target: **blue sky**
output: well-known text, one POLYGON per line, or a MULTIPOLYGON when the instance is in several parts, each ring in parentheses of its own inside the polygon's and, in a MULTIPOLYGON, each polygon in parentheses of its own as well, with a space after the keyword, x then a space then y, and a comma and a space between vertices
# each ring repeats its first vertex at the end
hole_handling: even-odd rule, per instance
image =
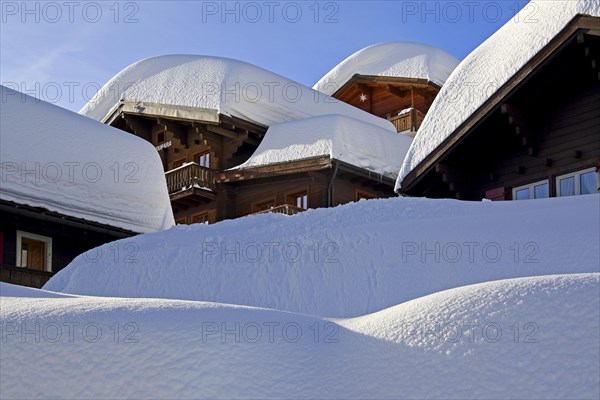
POLYGON ((341 61, 354 52, 371 44, 389 41, 421 42, 437 46, 462 59, 528 3, 522 0, 492 1, 246 1, 239 2, 205 1, 83 1, 29 2, 1 0, 0 57, 0 82, 9 87, 19 86, 20 90, 77 112, 99 87, 128 65, 143 58, 166 54, 202 54, 228 57, 247 61, 310 86, 341 61))

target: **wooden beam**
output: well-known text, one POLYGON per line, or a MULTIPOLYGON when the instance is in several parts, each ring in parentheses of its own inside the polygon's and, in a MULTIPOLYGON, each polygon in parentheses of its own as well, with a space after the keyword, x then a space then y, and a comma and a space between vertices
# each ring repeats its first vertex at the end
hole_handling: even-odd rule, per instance
POLYGON ((122 117, 128 127, 135 135, 144 139, 153 144, 152 139, 151 124, 140 119, 135 117, 129 116, 122 114, 122 117))
MULTIPOLYGON (((399 88, 392 85, 387 85, 386 88, 387 91, 395 96, 405 98, 411 94, 412 86, 410 90, 405 90, 399 89, 399 88)), ((410 104, 413 104, 412 100, 410 104)))
POLYGON ((233 139, 237 139, 239 136, 239 134, 223 128, 219 126, 211 125, 206 125, 206 130, 233 139))

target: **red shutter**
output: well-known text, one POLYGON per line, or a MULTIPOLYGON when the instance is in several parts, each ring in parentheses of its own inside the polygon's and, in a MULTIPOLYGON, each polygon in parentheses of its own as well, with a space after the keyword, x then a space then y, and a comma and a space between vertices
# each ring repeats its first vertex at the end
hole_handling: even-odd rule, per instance
POLYGON ((508 192, 506 188, 504 187, 499 187, 497 188, 491 189, 486 191, 485 194, 485 198, 494 201, 498 201, 507 200, 508 198, 507 196, 508 192))

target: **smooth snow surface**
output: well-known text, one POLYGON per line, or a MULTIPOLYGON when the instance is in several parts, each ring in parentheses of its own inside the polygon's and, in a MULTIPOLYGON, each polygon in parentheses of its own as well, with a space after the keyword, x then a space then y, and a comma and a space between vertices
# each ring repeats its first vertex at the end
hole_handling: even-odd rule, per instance
POLYGON ((351 118, 339 115, 326 115, 272 125, 268 130, 264 138, 251 158, 237 168, 241 169, 300 160, 320 156, 325 156, 348 163, 367 170, 394 178, 412 141, 411 137, 394 133, 370 124, 351 118))
POLYGON ((495 93, 566 26, 578 14, 600 16, 600 2, 592 0, 542 1, 533 0, 526 7, 463 60, 448 79, 437 96, 427 114, 407 154, 396 183, 396 190, 400 189, 402 179, 448 137, 495 93))
POLYGON ((450 288, 498 279, 549 274, 599 272, 600 246, 600 194, 574 197, 505 202, 468 202, 453 200, 402 198, 363 201, 330 209, 309 210, 294 216, 265 214, 207 225, 177 226, 165 232, 142 235, 105 245, 79 256, 45 285, 44 289, 73 294, 126 297, 152 297, 208 301, 263 307, 329 317, 353 317, 381 310, 399 303, 450 288), (115 263, 114 247, 127 250, 131 257, 119 256, 115 263))
MULTIPOLYGON (((5 399, 40 398, 338 398, 522 398, 599 398, 600 316, 600 278, 598 273, 547 276, 491 282, 449 290, 392 307, 378 313, 345 320, 331 320, 280 311, 210 303, 157 299, 125 299, 82 297, 58 298, 1 297, 0 318, 3 327, 0 357, 0 398, 5 399)), ((12 288, 0 283, 0 294, 12 288)))
POLYGON ((319 80, 312 88, 329 95, 333 94, 356 74, 372 76, 414 78, 427 79, 441 87, 460 61, 455 57, 436 47, 420 43, 400 42, 389 42, 373 45, 360 50, 348 57, 319 80))
POLYGON ((64 109, 1 86, 0 151, 2 177, 0 199, 34 207, 39 207, 65 215, 143 233, 167 229, 175 224, 167 191, 162 164, 156 150, 151 144, 139 138, 64 109))
POLYGON ((392 123, 325 95, 301 84, 261 68, 241 61, 225 58, 194 55, 167 55, 139 61, 127 67, 107 83, 90 102, 81 109, 79 113, 98 120, 103 120, 115 105, 121 101, 150 103, 169 106, 190 107, 236 117, 265 126, 269 126, 274 123, 327 114, 340 114, 359 119, 391 131, 395 131, 392 123))

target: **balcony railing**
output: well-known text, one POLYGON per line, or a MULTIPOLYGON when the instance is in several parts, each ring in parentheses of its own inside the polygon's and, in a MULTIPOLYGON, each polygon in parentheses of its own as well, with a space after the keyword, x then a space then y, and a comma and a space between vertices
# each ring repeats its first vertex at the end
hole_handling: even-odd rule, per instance
POLYGON ((413 128, 413 111, 404 114, 391 117, 390 120, 395 126, 397 132, 400 132, 410 130, 413 128))
POLYGON ((397 132, 400 132, 413 130, 413 131, 417 130, 421 123, 425 115, 420 111, 414 108, 400 115, 396 115, 390 118, 389 119, 395 127, 397 132))
POLYGON ((294 215, 299 213, 303 211, 305 211, 305 209, 292 205, 288 204, 284 204, 284 205, 277 206, 264 210, 257 212, 256 211, 253 215, 259 214, 272 213, 276 213, 288 215, 294 215))
POLYGON ((55 274, 51 272, 37 270, 1 264, 0 267, 0 281, 18 285, 38 288, 40 288, 55 274))
POLYGON ((208 168, 201 166, 196 163, 189 163, 165 173, 166 180, 169 194, 180 192, 187 189, 196 188, 214 190, 214 171, 208 168))

